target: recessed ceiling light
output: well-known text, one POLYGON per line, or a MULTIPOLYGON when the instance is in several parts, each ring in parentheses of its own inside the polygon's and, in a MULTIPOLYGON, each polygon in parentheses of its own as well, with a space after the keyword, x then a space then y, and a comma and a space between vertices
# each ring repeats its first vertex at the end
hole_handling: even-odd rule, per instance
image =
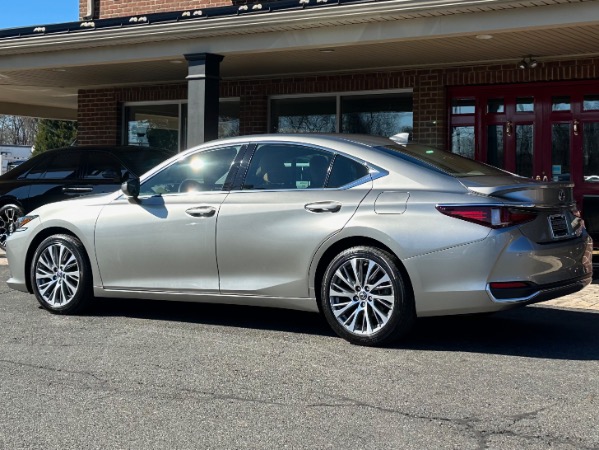
POLYGON ((172 60, 168 62, 171 62, 169 63, 176 64, 181 64, 184 62, 180 60, 172 60))
POLYGON ((325 53, 331 53, 335 51, 335 49, 323 48, 325 49, 319 49, 320 52, 325 53))
POLYGON ((63 68, 55 68, 50 70, 53 70, 51 71, 58 72, 66 72, 67 70, 63 68))
POLYGON ((482 40, 488 40, 493 38, 493 36, 488 34, 479 34, 481 35, 476 35, 476 38, 482 40))

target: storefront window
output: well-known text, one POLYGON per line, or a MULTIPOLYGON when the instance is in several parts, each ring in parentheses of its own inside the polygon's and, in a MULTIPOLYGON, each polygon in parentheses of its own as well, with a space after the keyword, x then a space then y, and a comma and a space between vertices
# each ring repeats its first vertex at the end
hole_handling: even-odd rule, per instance
POLYGON ((570 181, 570 135, 571 135, 569 123, 553 123, 552 128, 552 181, 570 181))
MULTIPOLYGON (((166 104, 162 103, 145 103, 143 104, 126 106, 124 112, 126 123, 126 144, 131 145, 149 146, 162 148, 177 151, 187 148, 187 134, 188 124, 187 103, 166 104)), ((239 136, 239 99, 221 99, 219 106, 218 138, 239 136)))
POLYGON ((488 134, 487 139, 487 163, 496 167, 504 168, 504 140, 503 125, 489 125, 487 130, 488 134))
POLYGON ((219 110, 218 138, 239 136, 239 116, 240 102, 237 100, 229 100, 225 99, 220 101, 219 110))
POLYGON ((451 113, 455 115, 474 114, 475 112, 475 99, 471 98, 466 99, 454 98, 451 104, 451 113))
POLYGON ((366 134, 391 137, 400 133, 406 133, 410 140, 413 128, 413 105, 411 92, 386 92, 374 94, 338 94, 334 96, 277 98, 271 99, 270 106, 270 131, 281 133, 315 132, 332 133, 336 132, 366 134))
POLYGON ((568 96, 553 96, 552 99, 552 111, 570 111, 571 107, 570 106, 570 97, 568 96))
POLYGON ((583 174, 585 182, 599 183, 599 123, 597 122, 584 123, 583 132, 583 174))
POLYGON ((583 108, 585 111, 592 110, 599 110, 599 95, 595 94, 591 95, 585 95, 584 97, 583 108))
POLYGON ((408 93, 401 94, 385 94, 370 96, 365 95, 347 96, 341 96, 341 133, 353 133, 366 134, 390 137, 400 133, 407 133, 411 139, 413 128, 413 114, 412 95, 408 93))
POLYGON ((505 111, 504 104, 504 100, 501 98, 494 98, 492 99, 488 99, 487 104, 487 113, 494 114, 500 113, 504 113, 505 111))
POLYGON ((271 131, 279 133, 306 133, 315 132, 334 133, 336 130, 336 97, 310 98, 299 98, 275 99, 271 100, 271 131))
POLYGON ((148 146, 167 149, 176 151, 179 150, 179 123, 180 109, 179 104, 148 104, 144 105, 129 106, 125 109, 127 132, 127 144, 132 145, 148 146))
POLYGON ((474 126, 459 126, 457 127, 452 127, 451 134, 451 151, 456 154, 473 159, 475 155, 474 138, 474 126))
POLYGON ((516 111, 517 113, 528 112, 534 112, 534 98, 532 97, 518 97, 516 100, 516 111))
POLYGON ((522 176, 529 177, 533 176, 534 137, 534 126, 530 124, 515 126, 516 134, 516 173, 522 176))

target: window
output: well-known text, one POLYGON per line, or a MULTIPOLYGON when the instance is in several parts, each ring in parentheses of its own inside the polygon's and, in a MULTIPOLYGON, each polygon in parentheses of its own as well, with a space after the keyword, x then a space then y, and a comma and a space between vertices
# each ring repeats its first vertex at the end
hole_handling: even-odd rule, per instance
POLYGON ((202 152, 195 153, 177 161, 145 181, 140 188, 140 195, 157 195, 177 193, 191 193, 201 191, 221 191, 226 181, 229 177, 231 167, 242 146, 230 146, 202 152))
POLYGON ((367 166, 343 156, 334 154, 323 150, 306 146, 273 143, 258 146, 251 161, 243 189, 248 190, 277 189, 310 189, 337 188, 351 183, 369 175, 369 170, 367 166))
POLYGON ((80 154, 69 152, 58 152, 47 166, 44 174, 39 178, 46 179, 77 179, 80 162, 80 154))
POLYGON ((458 126, 451 128, 451 151, 456 154, 473 159, 475 155, 475 143, 474 138, 475 130, 474 126, 458 126))
POLYGON ((367 166, 363 164, 348 158, 341 155, 338 155, 335 159, 327 185, 328 188, 336 188, 344 186, 354 182, 369 175, 369 170, 367 166))
POLYGON ((179 144, 180 104, 161 104, 146 104, 126 107, 125 112, 126 118, 127 144, 131 145, 148 146, 173 150, 179 150, 179 144))
POLYGON ((464 99, 458 98, 454 98, 451 102, 451 114, 456 115, 475 114, 475 107, 476 103, 475 99, 471 98, 464 99))
POLYGON ((119 161, 110 154, 90 151, 87 155, 87 166, 83 178, 86 179, 96 179, 117 180, 121 180, 126 173, 126 169, 121 165, 119 161))
MULTIPOLYGON (((143 103, 126 105, 124 109, 125 125, 125 135, 124 143, 130 145, 149 146, 174 151, 184 150, 187 146, 187 140, 188 118, 187 103, 183 102, 177 103, 169 103, 159 102, 147 103, 143 103)), ((220 99, 218 133, 219 138, 235 136, 239 136, 239 110, 240 104, 239 99, 233 98, 220 99)))
POLYGON ((413 106, 411 93, 403 93, 399 94, 341 96, 341 133, 356 133, 390 137, 400 133, 407 133, 412 134, 413 128, 413 106))
POLYGON ((271 128, 272 132, 283 133, 294 133, 323 132, 334 133, 336 130, 336 101, 335 97, 330 97, 314 98, 310 97, 308 98, 299 98, 275 99, 271 101, 271 128))
POLYGON ((411 136, 413 128, 413 105, 411 92, 350 93, 320 96, 273 98, 270 102, 270 132, 287 133, 311 132, 332 133, 338 132, 366 134, 390 137, 400 133, 407 133, 411 136))

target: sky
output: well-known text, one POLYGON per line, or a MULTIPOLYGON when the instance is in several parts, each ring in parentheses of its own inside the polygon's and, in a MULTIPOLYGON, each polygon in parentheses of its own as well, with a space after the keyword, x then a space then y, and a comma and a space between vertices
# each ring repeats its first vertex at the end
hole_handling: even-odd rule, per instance
POLYGON ((59 23, 79 21, 79 0, 0 0, 0 29, 59 23))

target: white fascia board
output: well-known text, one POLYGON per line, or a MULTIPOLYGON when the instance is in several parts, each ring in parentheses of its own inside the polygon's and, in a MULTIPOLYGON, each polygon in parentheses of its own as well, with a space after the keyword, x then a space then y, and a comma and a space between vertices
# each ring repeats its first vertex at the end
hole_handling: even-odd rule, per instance
MULTIPOLYGON (((101 30, 76 35, 42 36, 0 43, 0 70, 21 70, 37 68, 180 58, 183 54, 207 52, 221 55, 338 46, 480 34, 571 26, 599 23, 599 7, 596 1, 462 14, 422 18, 330 26, 331 22, 349 20, 359 14, 364 18, 401 12, 397 5, 405 0, 391 1, 299 11, 281 12, 249 16, 230 17, 190 23, 160 24, 131 29, 101 30), (328 23, 320 28, 296 29, 292 27, 312 23, 328 23), (271 26, 292 28, 279 31, 258 31, 271 26)), ((463 6, 463 2, 446 2, 463 6)))

